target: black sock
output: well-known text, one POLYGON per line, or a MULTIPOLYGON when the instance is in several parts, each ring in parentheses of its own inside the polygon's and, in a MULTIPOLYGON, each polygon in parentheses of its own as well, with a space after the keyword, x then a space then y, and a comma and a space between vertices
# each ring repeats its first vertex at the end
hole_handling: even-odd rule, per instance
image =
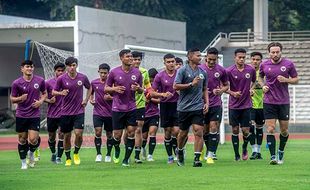
POLYGON ((109 138, 111 139, 107 139, 106 145, 107 147, 107 151, 106 156, 111 156, 111 152, 113 147, 113 138, 109 138))
POLYGON ((279 139, 280 139, 279 149, 280 151, 284 151, 285 146, 289 136, 289 133, 286 137, 281 134, 280 135, 279 139))
POLYGON ((152 155, 153 155, 153 153, 155 149, 156 145, 156 137, 154 136, 155 137, 151 136, 149 140, 149 154, 152 155))
POLYGON ((134 148, 135 140, 134 138, 127 138, 127 142, 125 146, 125 155, 124 160, 128 161, 127 160, 129 159, 134 148))
POLYGON ((263 128, 256 128, 256 133, 257 145, 262 145, 263 135, 263 128))
POLYGON ((115 140, 117 139, 113 138, 113 144, 115 148, 115 157, 118 158, 119 158, 120 152, 120 145, 119 147, 120 143, 120 140, 115 140))
POLYGON ((40 145, 41 141, 41 139, 39 135, 37 142, 38 143, 35 145, 37 149, 40 145))
POLYGON ((167 139, 165 138, 164 142, 166 150, 168 156, 172 156, 172 142, 171 144, 172 139, 167 139))
POLYGON ((275 152, 276 140, 274 135, 267 134, 267 141, 269 149, 271 156, 275 156, 275 152))
POLYGON ((242 150, 245 150, 247 147, 249 141, 249 137, 248 139, 249 136, 247 137, 243 135, 243 139, 242 150))
POLYGON ((178 159, 180 162, 184 162, 184 150, 182 149, 178 149, 177 153, 178 151, 178 159))
POLYGON ((195 161, 199 161, 201 154, 201 152, 195 152, 194 155, 195 155, 194 160, 195 161))
POLYGON ((29 146, 27 141, 26 140, 25 144, 22 144, 18 143, 18 150, 20 158, 21 159, 26 159, 27 153, 29 149, 29 146))
POLYGON ((75 144, 74 154, 78 154, 80 149, 80 147, 77 147, 75 144))
POLYGON ((48 141, 48 144, 51 151, 53 155, 54 153, 55 155, 56 149, 56 141, 55 140, 52 142, 51 143, 49 139, 48 141))
POLYGON ((140 159, 141 147, 136 146, 135 149, 135 159, 139 159, 138 160, 140 159))
POLYGON ((210 133, 209 136, 209 151, 213 152, 214 153, 216 149, 217 137, 217 133, 210 133))
POLYGON ((145 148, 147 143, 147 139, 143 139, 142 142, 142 148, 145 148))
POLYGON ((172 143, 172 149, 175 155, 176 155, 177 142, 177 138, 172 136, 171 145, 172 143))
POLYGON ((58 141, 57 150, 57 157, 61 158, 64 150, 63 143, 63 139, 59 139, 58 141))
POLYGON ((239 151, 239 135, 238 134, 234 135, 233 133, 232 138, 232 142, 235 155, 236 156, 240 156, 239 151))
POLYGON ((214 152, 215 153, 216 153, 220 140, 220 134, 218 132, 216 135, 217 140, 216 144, 216 148, 214 152))
POLYGON ((251 145, 255 145, 255 134, 250 133, 248 137, 248 139, 251 145))
POLYGON ((66 159, 69 160, 67 159, 71 159, 71 155, 69 154, 71 154, 71 150, 69 149, 70 150, 65 150, 66 159))
POLYGON ((209 132, 208 134, 204 134, 203 137, 206 147, 206 152, 210 151, 209 150, 209 132))
POLYGON ((94 141, 97 153, 98 154, 96 155, 101 154, 101 149, 102 141, 101 137, 99 137, 95 136, 94 141))

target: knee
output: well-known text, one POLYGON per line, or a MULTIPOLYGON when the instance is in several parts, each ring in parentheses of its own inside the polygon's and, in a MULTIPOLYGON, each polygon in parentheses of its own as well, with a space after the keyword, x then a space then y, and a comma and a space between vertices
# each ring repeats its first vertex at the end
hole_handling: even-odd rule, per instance
POLYGON ((271 126, 268 126, 267 128, 267 132, 271 134, 274 134, 275 132, 275 127, 271 126))
POLYGON ((135 131, 136 134, 141 134, 142 131, 140 127, 137 127, 135 131))
POLYGON ((27 140, 27 139, 23 137, 19 137, 19 139, 18 139, 20 144, 26 144, 27 140))
POLYGON ((29 143, 33 145, 34 145, 38 143, 38 139, 34 137, 30 137, 29 139, 29 143))
POLYGON ((232 129, 232 133, 235 134, 239 134, 239 127, 233 127, 232 129))
POLYGON ((289 134, 288 129, 284 129, 282 130, 281 128, 281 132, 280 132, 283 137, 287 137, 289 134))

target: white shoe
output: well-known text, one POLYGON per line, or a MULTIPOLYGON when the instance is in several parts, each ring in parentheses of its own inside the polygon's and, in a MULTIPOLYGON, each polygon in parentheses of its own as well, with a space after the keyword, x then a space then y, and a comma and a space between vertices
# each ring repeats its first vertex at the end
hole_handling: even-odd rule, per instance
POLYGON ((28 162, 29 167, 33 168, 35 166, 34 153, 30 151, 28 152, 29 160, 29 164, 28 162))
POLYGON ((101 162, 102 160, 102 155, 100 154, 99 153, 96 157, 95 162, 101 162))
POLYGON ((154 161, 153 156, 152 155, 148 155, 147 157, 147 161, 151 161, 150 162, 154 161))
POLYGON ((21 160, 22 162, 21 169, 23 170, 28 169, 27 162, 26 164, 26 159, 21 160))
POLYGON ((112 161, 111 156, 105 156, 105 162, 111 162, 112 161))
POLYGON ((141 149, 142 157, 141 156, 142 160, 146 160, 146 159, 147 155, 146 157, 147 152, 146 154, 146 149, 144 148, 141 149))

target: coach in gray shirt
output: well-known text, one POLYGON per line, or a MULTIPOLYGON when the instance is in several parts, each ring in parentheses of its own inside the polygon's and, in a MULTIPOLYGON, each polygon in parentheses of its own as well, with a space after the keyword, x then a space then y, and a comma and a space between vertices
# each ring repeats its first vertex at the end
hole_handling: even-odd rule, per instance
POLYGON ((188 51, 187 55, 188 59, 188 63, 186 64, 178 70, 174 85, 175 90, 180 90, 180 95, 178 101, 177 112, 178 110, 180 132, 178 136, 178 160, 177 164, 180 166, 184 166, 184 154, 183 148, 185 144, 188 134, 191 124, 195 138, 194 146, 195 154, 193 167, 201 167, 202 163, 200 162, 199 158, 201 154, 203 146, 203 124, 204 118, 203 114, 208 111, 208 100, 207 79, 207 75, 205 71, 199 67, 200 62, 201 58, 201 54, 199 49, 195 48, 188 51))

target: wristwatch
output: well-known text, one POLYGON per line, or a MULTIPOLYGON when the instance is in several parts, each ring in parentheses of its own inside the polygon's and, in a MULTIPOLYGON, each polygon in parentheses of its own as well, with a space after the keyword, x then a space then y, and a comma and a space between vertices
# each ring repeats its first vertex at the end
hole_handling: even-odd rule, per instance
POLYGON ((193 87, 193 85, 191 81, 189 84, 189 87, 193 87))

